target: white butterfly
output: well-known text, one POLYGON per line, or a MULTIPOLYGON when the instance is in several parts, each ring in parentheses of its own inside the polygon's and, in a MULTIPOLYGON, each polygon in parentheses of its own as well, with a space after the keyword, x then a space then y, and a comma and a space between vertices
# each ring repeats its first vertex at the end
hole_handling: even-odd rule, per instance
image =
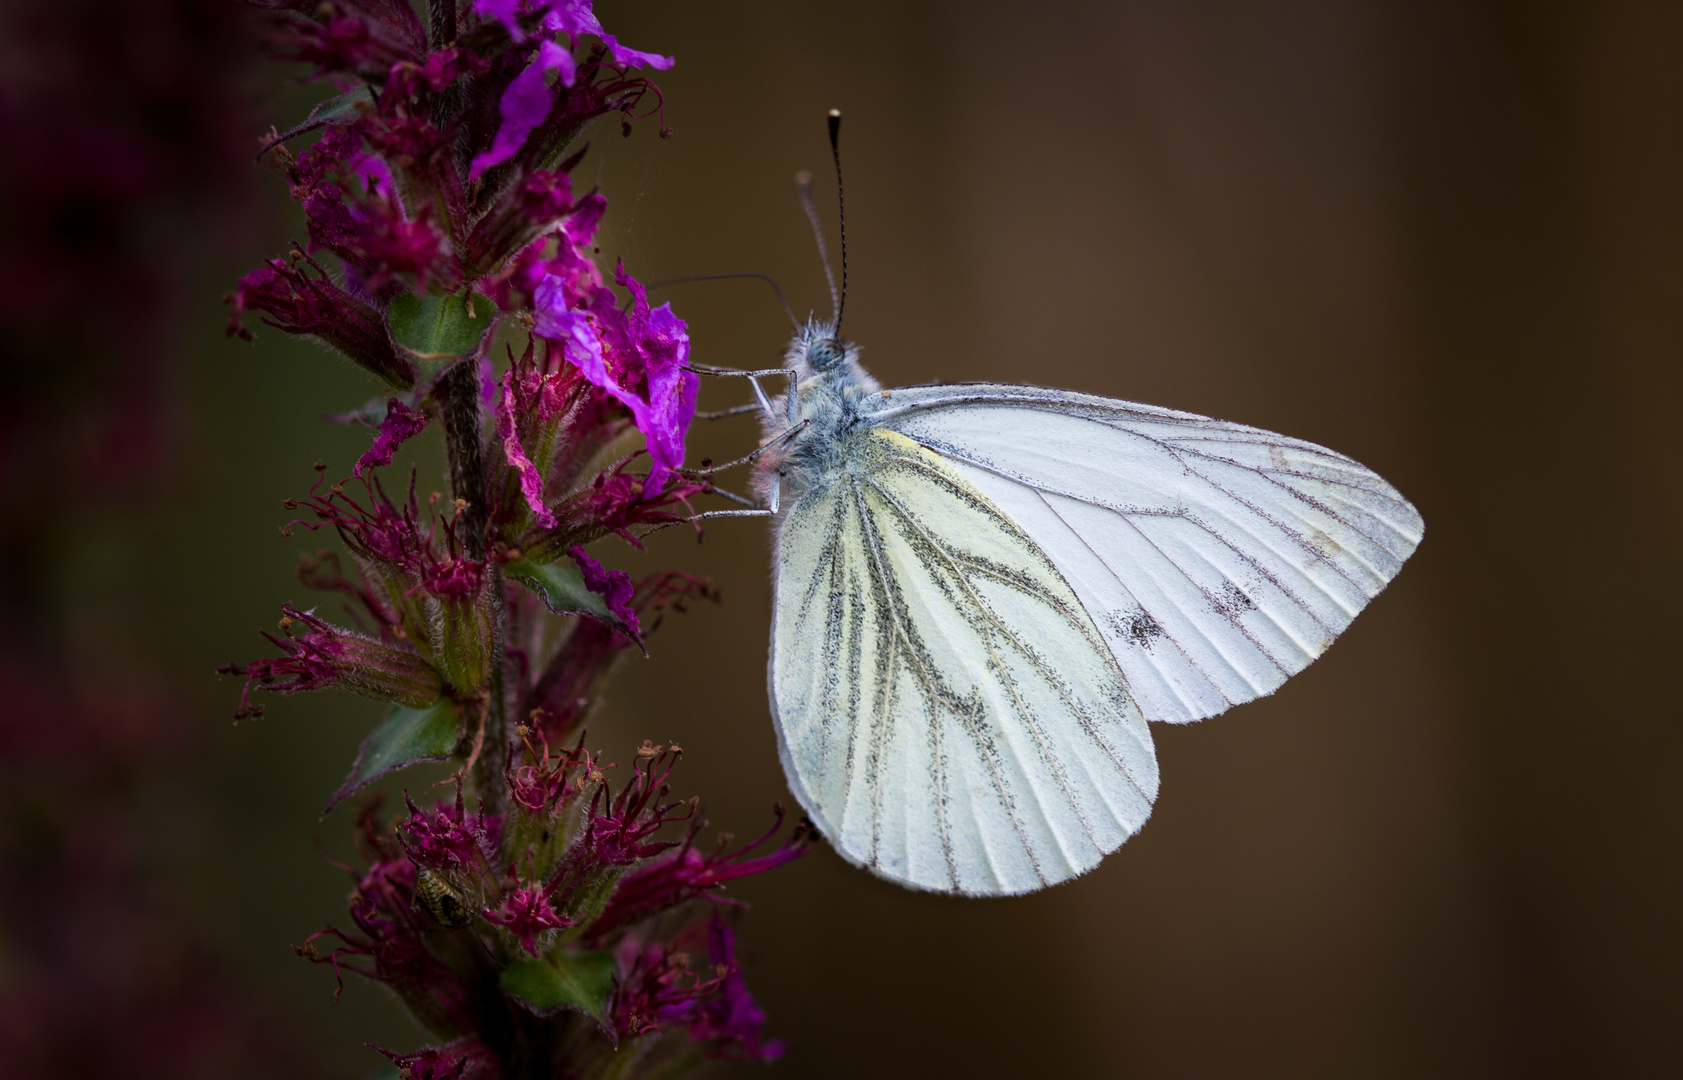
POLYGON ((886 878, 920 889, 978 895, 1026 893, 1082 874, 1143 826, 1159 787, 1148 721, 1191 722, 1270 693, 1316 658, 1398 571, 1423 537, 1422 517, 1389 483, 1351 459, 1306 442, 1178 411, 1053 390, 990 383, 880 390, 830 324, 807 322, 787 351, 788 394, 772 404, 754 383, 769 434, 755 478, 776 525, 774 617, 768 679, 783 768, 801 805, 842 856, 886 878))

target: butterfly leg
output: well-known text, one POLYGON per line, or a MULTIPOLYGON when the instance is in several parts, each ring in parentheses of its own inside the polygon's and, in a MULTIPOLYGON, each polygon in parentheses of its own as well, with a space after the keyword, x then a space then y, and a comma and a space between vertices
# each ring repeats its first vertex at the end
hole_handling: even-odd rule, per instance
MULTIPOLYGON (((710 518, 772 516, 778 513, 780 506, 781 483, 777 482, 771 487, 765 507, 759 507, 745 498, 715 487, 714 493, 751 509, 706 511, 683 520, 696 521, 710 518)), ((767 451, 796 435, 807 427, 808 421, 802 421, 768 440, 752 453, 738 460, 697 470, 684 470, 684 475, 697 478, 710 476, 726 469, 753 462, 767 451)))
POLYGON ((688 364, 682 369, 698 374, 719 377, 769 377, 775 375, 789 376, 794 373, 788 368, 759 369, 755 370, 719 367, 710 365, 688 364))
POLYGON ((809 421, 804 420, 767 440, 754 451, 740 459, 696 470, 683 470, 683 475, 695 477, 707 477, 735 467, 752 463, 769 450, 792 438, 808 426, 809 421))
MULTIPOLYGON (((749 500, 730 492, 715 488, 712 493, 723 496, 750 509, 705 511, 669 524, 689 523, 706 519, 734 517, 764 517, 775 516, 779 511, 781 483, 776 483, 771 489, 768 500, 769 506, 759 507, 749 500)), ((662 524, 651 532, 668 526, 662 524)))
POLYGON ((690 364, 683 369, 698 374, 720 377, 742 377, 748 380, 755 396, 755 403, 713 413, 701 413, 697 415, 707 419, 717 419, 727 416, 756 411, 772 416, 773 410, 769 397, 758 381, 763 377, 779 376, 790 377, 794 374, 786 368, 747 370, 690 364))
POLYGON ((713 485, 709 493, 726 499, 746 507, 758 508, 759 504, 755 501, 722 488, 713 485))
POLYGON ((722 410, 695 413, 698 419, 714 420, 736 415, 762 412, 762 405, 758 402, 753 402, 722 410))

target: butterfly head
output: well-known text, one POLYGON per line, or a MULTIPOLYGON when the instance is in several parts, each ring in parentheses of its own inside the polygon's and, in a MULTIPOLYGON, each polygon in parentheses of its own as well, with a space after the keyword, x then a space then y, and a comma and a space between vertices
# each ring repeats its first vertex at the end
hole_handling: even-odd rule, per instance
POLYGON ((809 320, 795 335, 786 354, 786 366, 797 373, 797 379, 804 379, 814 375, 832 371, 850 362, 857 363, 858 350, 856 346, 837 337, 832 323, 809 320))

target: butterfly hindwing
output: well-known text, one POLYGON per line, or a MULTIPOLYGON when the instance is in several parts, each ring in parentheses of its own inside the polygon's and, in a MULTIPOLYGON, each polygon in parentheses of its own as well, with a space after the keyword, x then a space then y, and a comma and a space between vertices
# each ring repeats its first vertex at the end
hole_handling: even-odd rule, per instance
POLYGON ((1397 572, 1422 538, 1423 519, 1393 487, 1364 466, 1312 443, 1186 413, 1035 387, 963 384, 896 389, 867 401, 868 421, 906 435, 937 455, 1013 520, 1069 581, 1108 644, 1147 720, 1198 720, 1270 692, 1317 657, 1397 572))
POLYGON ((1100 630, 1058 568, 1018 524, 942 458, 897 432, 864 429, 840 448, 848 469, 789 509, 778 536, 771 687, 786 772, 806 809, 844 856, 894 880, 927 889, 980 894, 1023 893, 1085 872, 1142 825, 1157 791, 1157 767, 1149 735, 1100 630))

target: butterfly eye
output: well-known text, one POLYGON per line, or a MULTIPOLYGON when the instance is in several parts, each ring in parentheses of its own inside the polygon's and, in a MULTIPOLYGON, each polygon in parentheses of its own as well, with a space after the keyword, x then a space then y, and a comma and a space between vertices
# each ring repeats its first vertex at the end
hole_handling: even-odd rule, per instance
POLYGON ((822 338, 812 342, 808 349, 807 361, 815 371, 825 371, 837 365, 844 355, 844 347, 837 338, 822 338))

